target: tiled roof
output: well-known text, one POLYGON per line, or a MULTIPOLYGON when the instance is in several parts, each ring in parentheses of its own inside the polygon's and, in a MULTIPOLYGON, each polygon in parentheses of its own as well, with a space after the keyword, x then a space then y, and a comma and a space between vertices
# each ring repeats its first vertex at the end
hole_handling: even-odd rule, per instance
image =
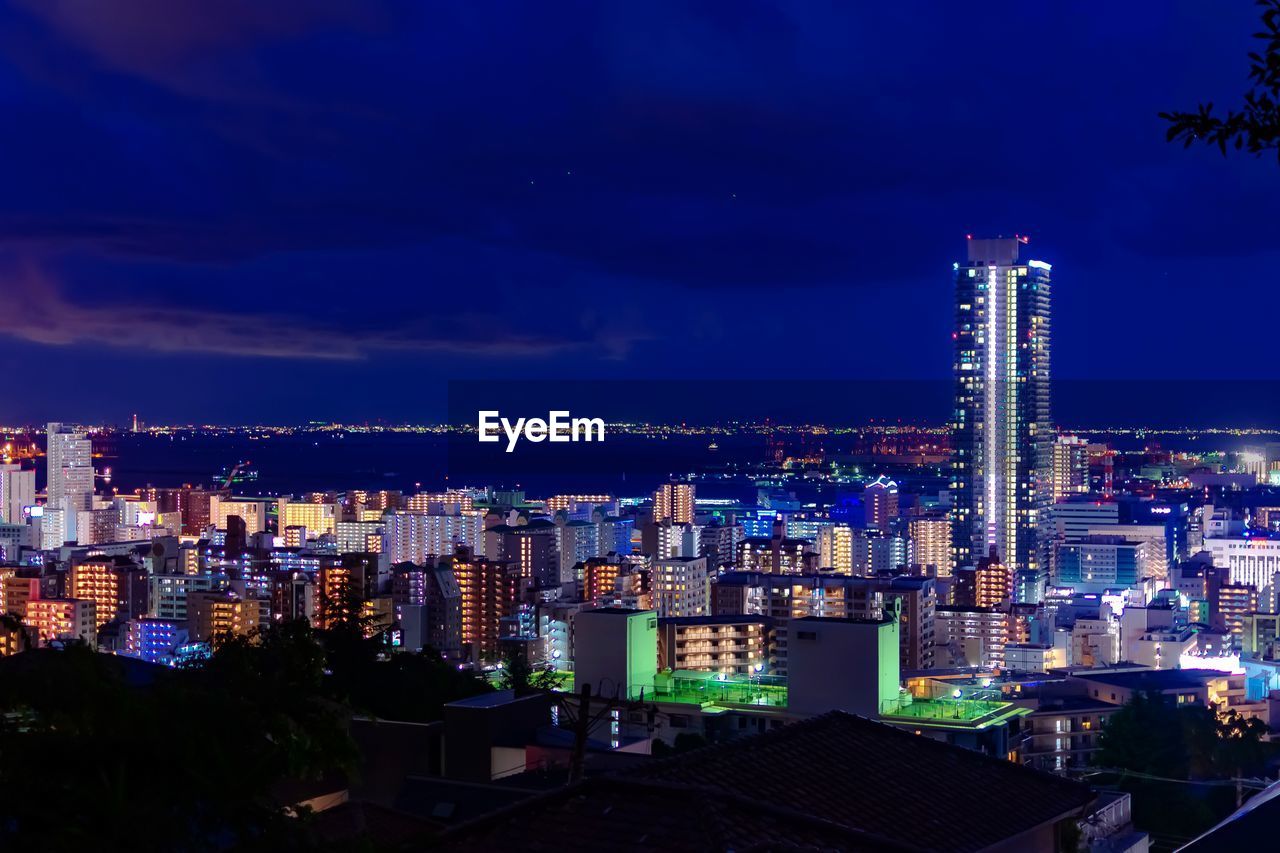
POLYGON ((634 770, 628 777, 665 781, 740 795, 822 818, 840 826, 932 850, 978 850, 1082 810, 1094 797, 1088 786, 841 712, 833 712, 751 738, 665 759, 634 770))
POLYGON ((441 847, 452 851, 522 851, 556 853, 650 851, 701 853, 705 851, 920 851, 924 848, 879 839, 828 821, 807 811, 796 811, 759 800, 698 787, 620 777, 591 779, 578 785, 536 797, 445 832, 439 839, 441 847))

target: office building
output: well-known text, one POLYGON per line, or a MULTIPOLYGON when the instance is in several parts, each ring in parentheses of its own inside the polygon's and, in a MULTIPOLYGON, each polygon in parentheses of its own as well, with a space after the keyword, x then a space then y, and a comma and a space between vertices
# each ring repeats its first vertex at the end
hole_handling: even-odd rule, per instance
POLYGON ((699 555, 707 558, 709 567, 716 569, 733 563, 737 554, 738 545, 746 537, 741 524, 720 522, 707 525, 699 528, 699 555))
POLYGON ((559 532, 559 557, 560 561, 559 582, 563 584, 576 582, 575 566, 601 554, 600 529, 597 523, 586 520, 567 520, 563 517, 558 517, 556 521, 559 532))
POLYGON ((150 617, 143 617, 129 621, 124 654, 149 662, 167 665, 175 665, 179 660, 181 647, 188 643, 188 635, 185 622, 179 620, 150 617))
POLYGON ((149 577, 149 592, 150 608, 149 615, 162 619, 174 620, 184 623, 188 620, 187 598, 191 593, 209 591, 214 588, 215 580, 210 574, 156 574, 149 577))
POLYGON ((1251 585, 1256 588, 1262 601, 1273 601, 1280 586, 1280 535, 1250 533, 1252 534, 1210 538, 1204 539, 1204 547, 1211 554, 1213 565, 1229 569, 1231 582, 1251 585))
POLYGON ((1050 416, 1050 265, 1038 260, 1019 260, 1025 240, 1019 238, 969 239, 967 262, 955 265, 955 444, 953 456, 954 541, 956 565, 968 565, 993 547, 1013 569, 1040 568, 1047 562, 1047 538, 1040 533, 1044 509, 1049 505, 1053 434, 1050 416))
POLYGON ((1088 535, 1075 542, 1058 545, 1057 567, 1054 579, 1055 586, 1068 587, 1078 592, 1099 593, 1112 589, 1136 588, 1141 580, 1147 576, 1146 558, 1148 543, 1114 535, 1088 535))

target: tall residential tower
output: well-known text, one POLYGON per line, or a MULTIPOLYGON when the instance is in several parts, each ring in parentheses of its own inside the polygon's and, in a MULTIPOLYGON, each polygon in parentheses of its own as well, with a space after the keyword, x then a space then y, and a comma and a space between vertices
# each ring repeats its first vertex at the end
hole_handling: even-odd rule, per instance
POLYGON ((1002 563, 1016 571, 1042 574, 1047 568, 1048 537, 1038 535, 1050 497, 1050 469, 1054 436, 1050 421, 1050 265, 1039 260, 1019 260, 1026 238, 968 239, 968 262, 955 264, 955 388, 953 472, 953 543, 956 567, 972 565, 995 549, 1002 563))
POLYGON ((68 539, 76 538, 75 522, 77 513, 92 509, 94 478, 92 463, 91 442, 85 433, 71 426, 58 423, 49 423, 47 429, 47 506, 63 510, 66 523, 64 536, 68 539))

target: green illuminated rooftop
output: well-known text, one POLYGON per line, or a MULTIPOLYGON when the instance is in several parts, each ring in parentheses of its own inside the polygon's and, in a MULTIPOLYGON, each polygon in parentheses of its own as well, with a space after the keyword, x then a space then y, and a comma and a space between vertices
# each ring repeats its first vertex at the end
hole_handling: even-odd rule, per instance
MULTIPOLYGON (((782 676, 678 670, 657 673, 652 683, 632 686, 632 696, 643 696, 646 701, 699 705, 708 713, 736 707, 756 707, 761 709, 784 710, 788 705, 787 678, 782 676)), ((897 699, 882 702, 879 715, 884 722, 897 725, 912 724, 934 728, 980 729, 1004 723, 1010 719, 1030 713, 1030 709, 1007 702, 982 699, 941 697, 929 699, 916 698, 904 690, 897 699)), ((561 689, 573 690, 572 680, 561 689)))
POLYGON ((905 694, 902 698, 882 703, 879 716, 887 722, 916 721, 923 725, 971 728, 982 728, 1004 722, 1014 717, 1029 714, 1030 709, 1004 702, 968 699, 918 699, 905 694))
POLYGON ((645 689, 645 696, 659 702, 673 702, 706 705, 750 705, 785 709, 787 705, 787 690, 785 678, 767 675, 728 674, 697 671, 678 670, 658 673, 652 686, 645 689))

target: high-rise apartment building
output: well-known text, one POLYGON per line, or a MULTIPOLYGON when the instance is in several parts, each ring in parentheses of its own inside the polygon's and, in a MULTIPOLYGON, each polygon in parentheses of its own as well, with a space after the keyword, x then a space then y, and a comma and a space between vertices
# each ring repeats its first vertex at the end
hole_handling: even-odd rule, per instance
POLYGON ((970 565, 994 546, 1002 560, 1014 569, 1042 570, 1047 561, 1047 537, 1038 536, 1043 512, 1050 499, 1050 467, 1054 437, 1050 421, 1050 265, 1040 260, 1019 260, 1024 238, 969 239, 967 262, 955 264, 955 387, 953 475, 953 542, 956 566, 970 565))
POLYGON ((307 538, 314 538, 322 535, 335 533, 337 519, 340 515, 340 508, 336 503, 299 500, 283 495, 278 502, 278 530, 282 536, 288 527, 305 527, 307 538))
POLYGON ((21 464, 11 463, 0 464, 0 522, 19 524, 24 522, 23 508, 35 504, 35 470, 23 470, 21 464))
POLYGON ((654 606, 661 617, 686 617, 707 615, 709 611, 709 577, 705 557, 684 557, 654 560, 652 564, 654 606))
POLYGON ((451 556, 458 547, 466 547, 471 554, 485 555, 484 516, 482 511, 465 510, 453 513, 389 512, 382 517, 383 535, 383 549, 394 563, 404 562, 427 563, 433 558, 451 556))
POLYGON ((1068 495, 1085 493, 1089 491, 1089 466, 1088 441, 1073 435, 1060 435, 1052 446, 1051 475, 1051 501, 1055 502, 1068 495))
POLYGON ((113 620, 127 621, 148 613, 149 580, 145 569, 123 556, 104 557, 86 559, 72 564, 69 582, 69 598, 94 602, 98 628, 113 620))
POLYGON ((993 554, 978 561, 976 566, 964 567, 956 571, 953 596, 955 604, 962 606, 974 606, 982 608, 994 607, 1011 601, 1014 596, 1014 571, 993 554))
MULTIPOLYGON (((821 528, 818 532, 818 565, 820 569, 846 575, 854 574, 855 554, 855 538, 862 542, 866 537, 856 537, 853 529, 849 525, 837 524, 821 528)), ((949 552, 949 539, 946 544, 949 552)))
POLYGON ((54 422, 47 425, 47 445, 46 452, 47 474, 47 506, 64 510, 64 517, 67 528, 64 534, 67 539, 74 539, 76 534, 75 525, 76 513, 92 509, 93 479, 91 442, 84 433, 68 425, 54 422))
POLYGON ((908 523, 908 536, 912 544, 913 562, 925 568, 934 570, 939 577, 947 577, 952 575, 950 521, 943 513, 932 515, 922 515, 911 518, 908 523))
POLYGON ((452 570, 458 590, 461 623, 460 634, 463 653, 476 661, 496 660, 499 656, 499 642, 502 637, 511 635, 511 629, 532 585, 532 578, 524 575, 519 564, 513 560, 495 560, 472 556, 463 546, 446 562, 452 570))
POLYGON ((677 524, 690 524, 694 523, 695 485, 686 483, 668 483, 660 487, 653 495, 653 521, 659 523, 668 519, 677 524))

